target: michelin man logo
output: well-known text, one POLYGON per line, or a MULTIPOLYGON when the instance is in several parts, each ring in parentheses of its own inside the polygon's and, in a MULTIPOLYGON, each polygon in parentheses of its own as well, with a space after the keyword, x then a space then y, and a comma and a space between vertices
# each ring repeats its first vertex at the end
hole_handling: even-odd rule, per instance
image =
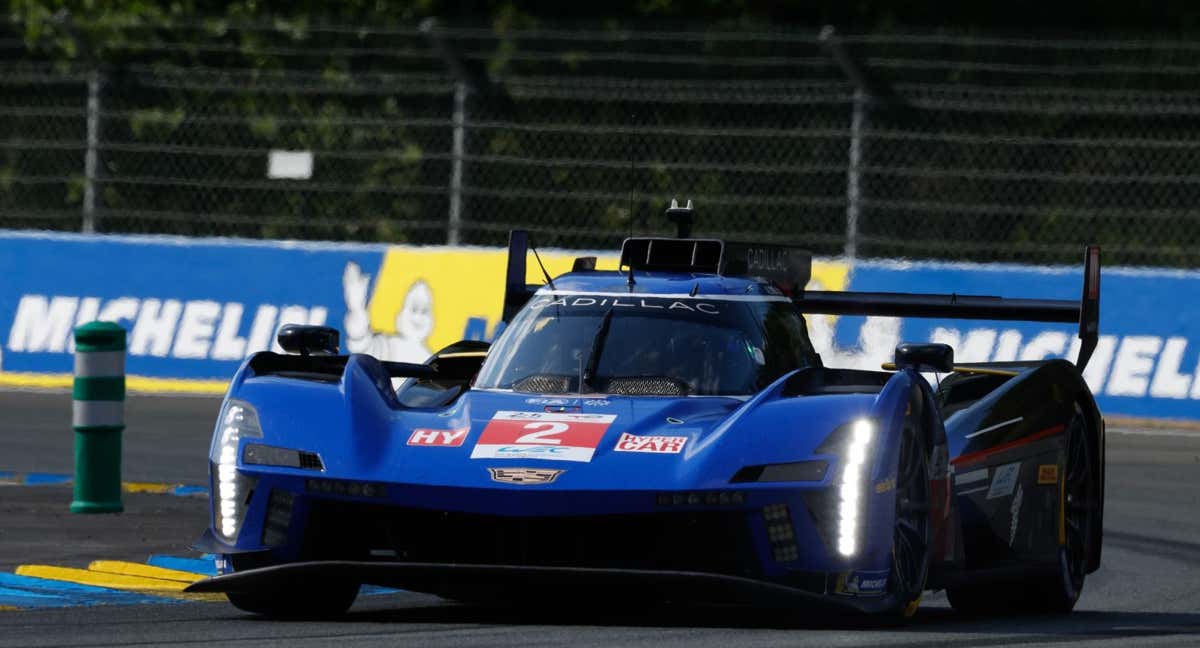
POLYGON ((423 362, 432 354, 425 342, 433 330, 434 323, 432 314, 433 294, 427 282, 419 279, 410 285, 401 306, 395 315, 395 334, 372 329, 368 309, 368 294, 371 276, 362 272, 360 267, 354 262, 348 262, 343 273, 343 283, 346 312, 344 327, 346 335, 345 346, 350 352, 370 354, 381 360, 409 362, 423 362))

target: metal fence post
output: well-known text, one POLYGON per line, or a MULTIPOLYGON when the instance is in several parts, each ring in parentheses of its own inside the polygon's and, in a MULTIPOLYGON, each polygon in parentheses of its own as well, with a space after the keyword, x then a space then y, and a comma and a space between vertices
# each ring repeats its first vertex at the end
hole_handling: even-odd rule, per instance
POLYGON ((121 488, 121 460, 124 423, 126 331, 116 323, 95 321, 77 327, 74 332, 76 346, 73 393, 73 427, 75 434, 75 464, 74 497, 70 507, 71 513, 105 513, 122 511, 121 488))
POLYGON ((452 164, 450 182, 449 208, 447 232, 447 245, 457 245, 460 241, 463 171, 465 150, 466 110, 468 88, 465 81, 459 80, 455 85, 452 122, 453 126, 452 149, 452 164))
POLYGON ((81 232, 87 234, 95 233, 96 186, 98 167, 98 152, 100 141, 100 98, 103 79, 101 71, 96 67, 88 75, 88 91, 86 109, 86 136, 87 146, 84 163, 84 184, 81 232))
POLYGON ((451 168, 449 183, 449 203, 447 227, 447 245, 458 245, 461 239, 462 213, 462 190, 464 170, 466 107, 469 79, 463 60, 455 49, 442 35, 437 19, 430 17, 421 22, 419 29, 430 41, 434 49, 441 58, 455 81, 452 114, 452 135, 451 168))
POLYGON ((436 18, 427 18, 420 24, 420 31, 425 34, 455 81, 452 121, 453 131, 449 188, 449 208, 447 230, 447 243, 453 245, 461 243, 463 220, 463 205, 468 108, 468 99, 481 97, 489 101, 493 109, 498 105, 511 109, 512 99, 503 87, 492 80, 483 66, 478 61, 465 59, 454 45, 442 33, 436 18))
POLYGON ((847 202, 846 235, 844 254, 848 262, 852 263, 857 255, 860 190, 860 175, 862 138, 864 126, 866 109, 865 105, 866 101, 862 89, 856 89, 853 97, 847 175, 847 202))
POLYGON ((92 48, 89 41, 81 37, 69 10, 64 8, 58 10, 51 18, 52 22, 60 26, 71 38, 92 66, 87 76, 87 93, 85 110, 86 118, 86 148, 84 162, 84 184, 81 211, 81 222, 80 231, 85 234, 95 233, 96 217, 96 187, 99 169, 99 156, 101 121, 101 97, 104 81, 104 77, 96 51, 92 48))
POLYGON ((898 100, 890 86, 871 76, 847 50, 833 26, 826 25, 817 38, 827 50, 848 80, 855 88, 851 106, 850 139, 847 165, 847 202, 846 235, 844 253, 848 261, 853 263, 858 254, 858 244, 863 190, 861 173, 864 142, 868 126, 869 111, 877 104, 898 104, 898 100))

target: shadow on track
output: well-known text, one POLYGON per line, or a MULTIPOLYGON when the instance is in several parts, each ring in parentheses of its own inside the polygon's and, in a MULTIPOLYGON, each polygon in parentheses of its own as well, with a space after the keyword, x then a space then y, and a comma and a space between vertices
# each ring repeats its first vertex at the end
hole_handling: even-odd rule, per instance
MULTIPOLYGON (((531 605, 489 606, 449 603, 437 604, 436 599, 421 597, 419 601, 397 601, 399 607, 352 611, 336 622, 352 626, 359 624, 445 624, 471 626, 549 627, 581 626, 602 627, 850 631, 879 631, 934 641, 933 635, 969 635, 974 645, 1011 644, 1015 634, 1020 642, 1032 644, 1058 642, 1068 637, 1084 640, 1094 640, 1182 635, 1200 637, 1200 613, 1081 611, 1065 616, 1021 616, 965 617, 946 607, 923 608, 913 619, 901 624, 885 624, 871 618, 815 616, 790 611, 662 605, 606 606, 531 605)), ((267 623, 275 623, 244 615, 243 619, 267 623)), ((382 599, 375 605, 387 605, 382 599)))
POLYGON ((1167 539, 1150 535, 1110 529, 1105 529, 1105 546, 1118 547, 1158 558, 1166 558, 1190 564, 1200 564, 1200 543, 1167 539))

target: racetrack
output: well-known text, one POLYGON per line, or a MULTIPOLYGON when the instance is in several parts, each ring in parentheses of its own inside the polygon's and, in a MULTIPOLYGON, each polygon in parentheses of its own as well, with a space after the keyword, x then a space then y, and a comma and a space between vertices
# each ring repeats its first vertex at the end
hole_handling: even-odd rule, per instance
MULTIPOLYGON (((565 601, 560 609, 476 608, 453 605, 428 596, 405 593, 362 597, 345 620, 276 623, 252 618, 223 603, 78 607, 0 611, 0 646, 97 646, 243 642, 257 646, 392 645, 507 645, 872 646, 993 646, 1034 644, 1200 646, 1200 432, 1109 427, 1108 476, 1103 567, 1088 580, 1076 614, 1058 618, 963 619, 952 612, 941 595, 929 596, 914 621, 902 628, 850 629, 797 621, 785 616, 714 610, 621 608, 594 611, 565 601)), ((28 561, 73 564, 92 559, 132 558, 158 551, 178 551, 200 532, 205 520, 205 500, 157 495, 128 496, 125 514, 116 518, 51 515, 46 510, 64 510, 70 489, 62 486, 0 486, 0 571, 28 561), (76 544, 81 524, 101 538, 82 551, 76 544)), ((132 394, 128 399, 124 473, 127 480, 204 484, 205 460, 217 398, 155 397, 132 394)), ((0 394, 0 470, 23 472, 71 472, 70 395, 5 392, 0 394)))

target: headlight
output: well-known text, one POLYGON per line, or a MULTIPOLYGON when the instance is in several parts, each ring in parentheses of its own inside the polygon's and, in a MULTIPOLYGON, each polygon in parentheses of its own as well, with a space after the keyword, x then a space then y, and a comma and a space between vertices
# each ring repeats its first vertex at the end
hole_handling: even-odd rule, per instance
POLYGON ((210 452, 210 471, 215 483, 214 528, 221 537, 230 542, 234 542, 239 531, 254 484, 254 479, 243 475, 237 469, 238 447, 241 438, 262 438, 262 433, 257 414, 253 407, 246 402, 231 399, 226 402, 218 419, 210 452))
POLYGON ((857 547, 862 487, 868 448, 874 434, 874 426, 870 420, 860 419, 851 425, 845 447, 842 452, 843 468, 839 484, 838 527, 838 535, 837 549, 840 554, 847 557, 855 554, 857 547))

